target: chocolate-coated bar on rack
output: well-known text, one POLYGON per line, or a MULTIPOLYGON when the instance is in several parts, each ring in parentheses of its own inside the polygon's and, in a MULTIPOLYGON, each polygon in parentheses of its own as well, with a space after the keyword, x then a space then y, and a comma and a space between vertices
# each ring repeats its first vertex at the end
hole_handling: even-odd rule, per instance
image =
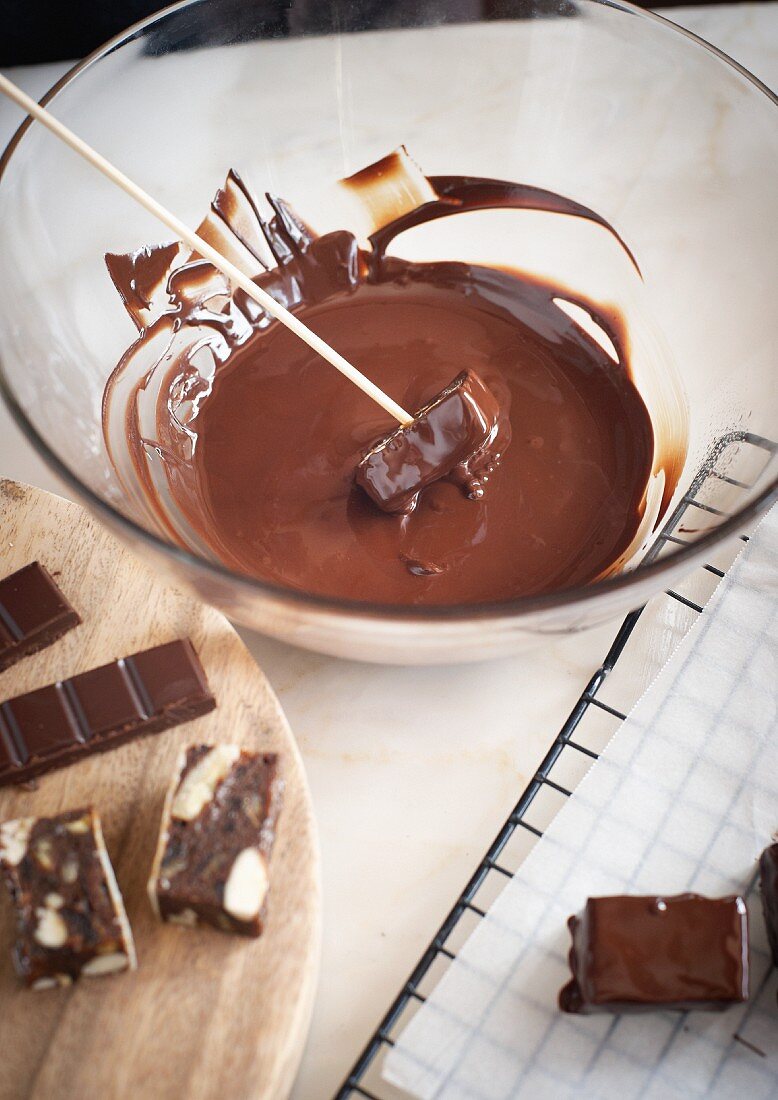
POLYGON ((572 979, 559 993, 559 1006, 565 1012, 586 1014, 600 1012, 618 1013, 657 1010, 720 1010, 749 999, 748 949, 748 920, 745 902, 740 896, 711 898, 690 893, 673 896, 618 896, 589 898, 581 915, 567 921, 573 939, 569 957, 572 979))
POLYGON ((0 581, 0 673, 23 658, 45 648, 81 622, 79 615, 69 603, 46 568, 38 562, 33 562, 0 581))
POLYGON ((188 638, 157 646, 45 687, 0 703, 0 786, 24 782, 53 769, 73 763, 84 756, 110 750, 130 740, 167 729, 212 711, 216 704, 197 655, 188 638))

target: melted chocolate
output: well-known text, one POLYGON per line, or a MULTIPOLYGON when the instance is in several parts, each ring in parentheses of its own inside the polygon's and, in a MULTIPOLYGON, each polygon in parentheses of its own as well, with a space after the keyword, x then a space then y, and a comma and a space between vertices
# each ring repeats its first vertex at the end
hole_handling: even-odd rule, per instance
MULTIPOLYGON (((475 373, 495 400, 502 439, 513 439, 497 466, 479 451, 484 463, 458 470, 472 491, 469 499, 451 479, 428 485, 411 514, 384 515, 355 483, 355 471, 363 457, 396 426, 385 413, 240 291, 231 296, 224 278, 196 257, 174 270, 166 286, 171 304, 148 326, 141 310, 159 292, 159 255, 148 251, 124 262, 139 289, 133 315, 142 332, 106 387, 105 410, 122 401, 131 465, 122 465, 107 425, 105 438, 126 488, 173 538, 244 573, 287 587, 326 596, 393 604, 445 605, 503 600, 589 582, 617 568, 640 526, 655 445, 650 416, 631 378, 620 323, 578 300, 608 341, 596 341, 557 304, 569 293, 516 272, 457 262, 414 263, 385 253, 390 242, 408 227, 465 210, 505 207, 541 209, 589 219, 614 232, 596 213, 560 196, 514 183, 461 177, 430 177, 436 198, 390 220, 373 233, 367 250, 345 229, 318 236, 281 200, 267 197, 275 214, 267 222, 256 216, 262 240, 254 241, 246 227, 256 206, 233 172, 212 211, 228 226, 241 210, 240 247, 256 266, 255 280, 407 409, 422 409, 462 371, 475 373), (133 361, 154 351, 163 379, 152 407, 145 405, 151 369, 136 367, 137 382, 129 386, 133 361), (604 348, 610 341, 618 361, 604 348)), ((361 185, 383 164, 359 174, 361 185)))

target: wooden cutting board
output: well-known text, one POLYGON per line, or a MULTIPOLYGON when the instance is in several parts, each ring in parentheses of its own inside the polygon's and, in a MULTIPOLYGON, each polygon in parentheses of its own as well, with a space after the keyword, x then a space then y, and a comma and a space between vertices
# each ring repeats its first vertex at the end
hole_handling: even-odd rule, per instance
POLYGON ((158 582, 151 571, 75 504, 13 482, 0 480, 0 577, 35 559, 43 562, 82 617, 83 624, 46 649, 0 674, 0 701, 142 649, 180 637, 191 637, 217 700, 217 711, 180 727, 89 759, 39 779, 37 790, 0 788, 0 821, 20 815, 42 815, 93 803, 102 816, 105 836, 135 936, 139 966, 137 973, 81 981, 70 989, 36 992, 25 990, 14 976, 10 955, 13 933, 12 906, 0 896, 0 1097, 4 1100, 245 1100, 284 1098, 290 1090, 305 1041, 314 997, 319 955, 320 895, 316 830, 302 763, 283 712, 268 682, 223 615, 158 582), (263 936, 256 942, 203 929, 195 931, 157 923, 146 896, 146 882, 154 851, 165 791, 181 746, 197 742, 227 741, 282 754, 286 791, 272 862, 268 922, 263 936))

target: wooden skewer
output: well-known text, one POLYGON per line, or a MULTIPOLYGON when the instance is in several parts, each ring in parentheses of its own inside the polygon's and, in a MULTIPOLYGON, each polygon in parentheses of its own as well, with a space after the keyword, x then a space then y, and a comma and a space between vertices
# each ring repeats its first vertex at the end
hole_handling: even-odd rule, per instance
POLYGON ((411 424, 414 418, 336 351, 206 241, 190 229, 173 214, 80 138, 48 111, 0 73, 0 90, 31 116, 37 120, 168 227, 178 238, 224 273, 233 284, 239 286, 251 298, 357 386, 403 426, 411 424))

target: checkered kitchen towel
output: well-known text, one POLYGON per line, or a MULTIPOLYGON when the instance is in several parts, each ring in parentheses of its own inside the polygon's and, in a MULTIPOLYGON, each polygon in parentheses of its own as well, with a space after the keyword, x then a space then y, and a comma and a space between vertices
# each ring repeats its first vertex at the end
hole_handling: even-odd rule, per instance
POLYGON ((566 1097, 669 1100, 699 1097, 778 1098, 778 981, 770 961, 756 881, 756 858, 778 828, 778 507, 764 521, 680 647, 471 936, 431 996, 399 1038, 384 1065, 385 1078, 418 1097, 451 1100, 562 1100, 566 1097), (557 991, 567 979, 568 915, 580 911, 588 895, 677 893, 689 890, 712 896, 737 892, 748 895, 751 933, 751 1000, 723 1013, 656 1013, 630 1017, 562 1015, 556 1008, 557 991))

